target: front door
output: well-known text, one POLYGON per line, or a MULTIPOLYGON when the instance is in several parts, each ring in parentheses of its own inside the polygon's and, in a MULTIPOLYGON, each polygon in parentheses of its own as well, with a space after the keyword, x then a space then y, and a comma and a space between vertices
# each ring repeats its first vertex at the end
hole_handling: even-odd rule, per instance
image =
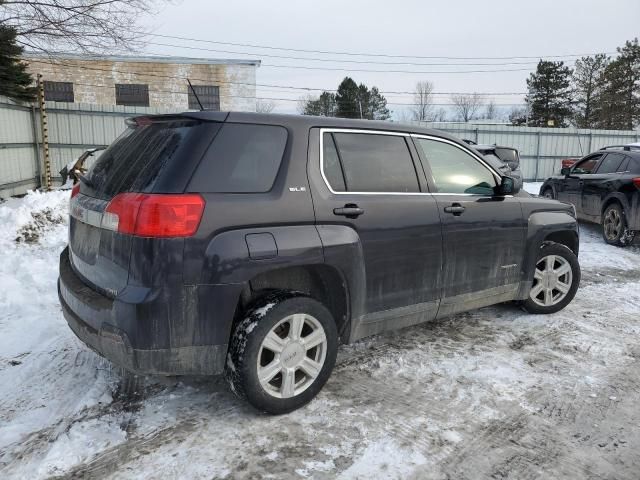
POLYGON ((341 226, 356 232, 364 261, 365 273, 364 303, 360 318, 352 319, 353 338, 428 320, 435 317, 440 299, 442 250, 441 226, 436 201, 428 192, 424 175, 420 168, 411 139, 407 134, 382 131, 335 129, 313 129, 310 138, 310 156, 309 171, 317 224, 322 237, 323 227, 341 226))
POLYGON ((443 230, 443 293, 439 317, 460 311, 509 300, 515 298, 522 274, 525 245, 526 228, 519 200, 510 196, 495 196, 494 191, 500 177, 475 155, 461 145, 441 138, 416 135, 414 139, 422 158, 437 203, 443 230))
POLYGON ((570 174, 563 179, 559 181, 559 187, 557 190, 557 199, 566 202, 573 204, 576 208, 576 212, 580 217, 584 217, 582 202, 582 191, 585 179, 589 177, 604 154, 598 153, 584 158, 575 164, 572 168, 570 174))

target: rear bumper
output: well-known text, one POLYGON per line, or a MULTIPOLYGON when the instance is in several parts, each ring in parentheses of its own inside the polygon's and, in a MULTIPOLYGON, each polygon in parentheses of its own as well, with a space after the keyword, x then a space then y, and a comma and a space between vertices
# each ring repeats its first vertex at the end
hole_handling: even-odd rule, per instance
POLYGON ((139 317, 139 312, 148 309, 114 299, 109 298, 86 286, 71 268, 67 248, 60 255, 60 276, 58 282, 58 293, 63 313, 71 329, 79 339, 96 352, 118 366, 137 374, 174 375, 215 375, 223 372, 228 344, 198 345, 198 339, 191 338, 191 345, 172 346, 184 338, 171 338, 171 329, 162 328, 161 322, 139 317), (159 331, 165 331, 166 341, 156 343, 169 344, 170 348, 140 348, 135 338, 140 336, 140 324, 149 327, 145 340, 148 344, 148 337, 157 337, 159 331))

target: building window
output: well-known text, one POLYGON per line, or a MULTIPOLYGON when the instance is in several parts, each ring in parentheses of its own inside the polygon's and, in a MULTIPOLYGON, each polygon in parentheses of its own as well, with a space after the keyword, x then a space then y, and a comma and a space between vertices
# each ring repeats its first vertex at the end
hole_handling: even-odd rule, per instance
MULTIPOLYGON (((202 106, 206 110, 220 111, 220 107, 219 86, 203 85, 194 85, 193 89, 202 104, 202 106)), ((191 88, 188 87, 188 109, 200 110, 200 106, 191 88)))
POLYGON ((148 85, 144 84, 115 84, 116 94, 116 105, 133 106, 142 106, 144 107, 149 106, 149 94, 148 85))
POLYGON ((74 102, 74 96, 73 83, 69 82, 44 81, 44 96, 46 101, 69 102, 74 102))

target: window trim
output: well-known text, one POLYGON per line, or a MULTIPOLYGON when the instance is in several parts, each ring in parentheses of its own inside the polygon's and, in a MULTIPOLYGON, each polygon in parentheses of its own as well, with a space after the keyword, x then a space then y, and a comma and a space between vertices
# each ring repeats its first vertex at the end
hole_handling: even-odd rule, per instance
MULTIPOLYGON (((416 139, 423 139, 436 141, 452 145, 458 148, 475 159, 492 174, 498 187, 501 183, 502 176, 496 171, 477 154, 453 141, 443 138, 430 135, 420 134, 410 134, 411 138, 416 139)), ((432 192, 431 195, 438 196, 471 196, 488 197, 484 194, 472 193, 458 193, 436 192, 432 192)), ((434 187, 432 175, 430 179, 431 169, 427 158, 423 158, 426 163, 425 172, 429 170, 429 175, 426 176, 431 188, 434 187)), ((419 152, 422 160, 425 152, 419 152)), ((503 197, 511 197, 514 195, 506 195, 503 197)))
MULTIPOLYGON (((324 169, 323 135, 326 133, 349 133, 360 134, 383 135, 404 137, 406 141, 412 135, 408 133, 391 131, 377 130, 350 129, 346 128, 320 128, 319 142, 320 152, 319 160, 320 164, 320 170, 323 181, 331 193, 337 195, 427 195, 431 195, 431 192, 374 192, 336 191, 330 185, 325 174, 324 169)), ((407 150, 412 161, 419 189, 421 188, 420 179, 417 170, 416 161, 409 145, 407 145, 407 150)), ((347 189, 346 182, 345 178, 345 186, 347 189)))

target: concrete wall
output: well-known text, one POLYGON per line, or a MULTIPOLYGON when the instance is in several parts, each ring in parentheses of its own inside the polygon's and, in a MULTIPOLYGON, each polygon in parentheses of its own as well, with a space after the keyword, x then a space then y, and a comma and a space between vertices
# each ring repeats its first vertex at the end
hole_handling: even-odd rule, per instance
POLYGON ((44 80, 74 83, 75 103, 115 105, 115 84, 148 84, 150 107, 178 110, 188 110, 188 86, 186 78, 194 85, 216 85, 220 88, 220 110, 255 111, 256 105, 256 64, 238 63, 196 63, 179 62, 173 63, 148 60, 132 61, 117 61, 109 58, 81 59, 71 57, 52 60, 48 58, 39 58, 30 55, 24 59, 29 65, 29 70, 33 75, 42 74, 44 80))

